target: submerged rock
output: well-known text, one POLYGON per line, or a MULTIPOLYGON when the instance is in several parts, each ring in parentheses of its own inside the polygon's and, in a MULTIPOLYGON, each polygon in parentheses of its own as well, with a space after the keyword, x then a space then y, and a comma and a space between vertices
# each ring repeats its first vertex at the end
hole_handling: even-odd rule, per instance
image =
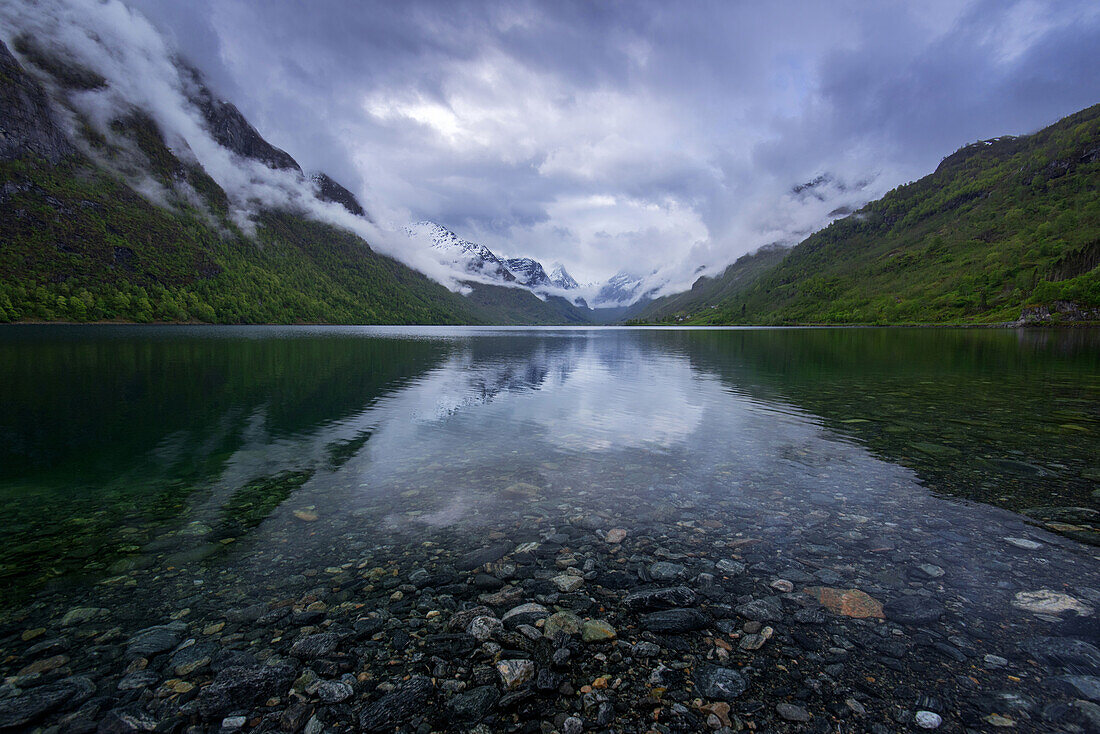
POLYGON ((582 626, 581 631, 582 638, 584 642, 600 642, 615 639, 616 635, 615 629, 607 621, 600 619, 585 621, 582 626))
POLYGON ((325 632, 308 636, 296 642, 289 651, 292 656, 304 659, 312 659, 327 656, 335 650, 341 639, 340 635, 330 632, 325 632))
POLYGON ((271 697, 285 695, 295 677, 295 670, 291 665, 283 663, 274 665, 260 665, 244 667, 230 667, 221 671, 210 685, 203 688, 199 696, 199 711, 203 717, 209 719, 223 716, 237 710, 246 710, 271 697))
POLYGON ((1072 611, 1085 616, 1091 615, 1094 611, 1092 607, 1073 597, 1066 594, 1047 589, 1019 592, 1013 598, 1012 605, 1017 608, 1035 613, 1058 615, 1068 611, 1072 611))
POLYGON ((834 613, 853 618, 884 618, 883 604, 859 589, 838 589, 826 587, 810 587, 804 591, 814 597, 825 607, 834 613))
POLYGON ((566 574, 562 574, 551 579, 551 583, 562 593, 570 593, 578 590, 584 586, 584 579, 580 576, 566 574))
POLYGON ((168 624, 147 628, 136 633, 128 642, 126 654, 130 657, 147 657, 171 650, 181 642, 183 635, 187 630, 187 624, 180 622, 173 622, 168 624))
POLYGON ((560 632, 569 635, 574 635, 580 633, 582 626, 582 620, 574 613, 566 610, 554 613, 547 618, 543 630, 544 635, 552 639, 560 632))
POLYGON ((696 600, 696 593, 686 586, 677 586, 658 589, 637 591, 629 594, 623 599, 623 606, 633 611, 645 611, 678 607, 687 607, 693 605, 696 600))
POLYGON ((776 622, 781 620, 783 616, 783 612, 779 602, 775 599, 768 598, 764 599, 757 599, 735 607, 735 612, 742 617, 759 622, 776 622))
POLYGON ((396 688, 365 708, 360 714, 359 723, 361 730, 374 733, 390 731, 406 722, 422 711, 429 702, 434 691, 431 679, 425 676, 417 675, 399 684, 396 688))
POLYGON ((1072 638, 1048 637, 1038 637, 1025 642, 1020 646, 1025 652, 1041 662, 1063 668, 1070 672, 1092 675, 1100 675, 1100 649, 1085 641, 1072 638))
POLYGON ((650 577, 655 581, 662 583, 674 581, 682 576, 686 573, 685 567, 681 565, 665 561, 657 561, 650 565, 647 570, 650 577))
POLYGON ((30 724, 46 713, 53 711, 62 711, 74 708, 90 698, 97 688, 87 677, 71 677, 58 682, 37 687, 10 698, 0 700, 0 728, 10 728, 30 724))
POLYGON ((805 708, 789 703, 780 703, 776 705, 776 711, 784 720, 805 723, 810 721, 812 717, 805 708))
POLYGON ((471 571, 493 562, 501 559, 515 548, 514 544, 509 541, 502 541, 488 547, 473 551, 460 558, 455 564, 455 568, 461 571, 471 571))
POLYGON ((1089 700, 1095 702, 1100 702, 1100 676, 1090 675, 1065 675, 1054 679, 1052 683, 1072 696, 1089 700))
POLYGON ((944 604, 934 599, 920 596, 904 596, 887 602, 883 607, 883 613, 887 619, 904 624, 913 625, 919 625, 932 623, 940 620, 945 612, 944 604))
POLYGON ((643 628, 653 632, 668 633, 678 633, 687 632, 704 628, 709 624, 709 618, 697 609, 670 609, 642 615, 640 621, 643 628))
POLYGON ((484 685, 476 688, 466 693, 456 695, 446 704, 450 713, 459 721, 472 724, 479 722, 492 711, 501 696, 495 687, 490 685, 484 685))
POLYGON ((701 666, 695 676, 695 685, 700 695, 707 699, 726 701, 736 700, 748 688, 748 683, 740 673, 734 669, 707 664, 701 666))
POLYGON ((501 620, 505 626, 512 628, 524 624, 533 624, 539 620, 544 619, 549 615, 549 610, 544 606, 540 604, 531 602, 519 605, 511 609, 502 616, 501 620))

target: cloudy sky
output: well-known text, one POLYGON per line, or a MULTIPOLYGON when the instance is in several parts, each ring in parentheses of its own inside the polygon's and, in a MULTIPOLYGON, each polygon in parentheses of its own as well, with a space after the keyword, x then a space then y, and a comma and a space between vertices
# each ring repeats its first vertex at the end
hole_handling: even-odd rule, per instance
POLYGON ((688 284, 700 264, 712 270, 770 241, 795 241, 828 221, 829 211, 863 202, 931 171, 943 156, 973 140, 1032 131, 1100 99, 1100 3, 991 0, 899 2, 884 0, 812 2, 392 2, 204 0, 130 0, 270 139, 308 168, 325 170, 357 193, 377 220, 394 226, 429 218, 507 255, 533 255, 548 264, 561 260, 580 281, 602 279, 623 268, 644 274, 657 269, 674 285, 688 284), (791 188, 824 174, 828 182, 798 196, 791 188))

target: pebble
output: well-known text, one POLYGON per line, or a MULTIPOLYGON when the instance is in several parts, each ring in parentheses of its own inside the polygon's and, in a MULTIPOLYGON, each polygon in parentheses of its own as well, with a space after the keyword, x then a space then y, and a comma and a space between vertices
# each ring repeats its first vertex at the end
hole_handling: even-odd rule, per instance
POLYGON ((582 720, 575 716, 570 716, 563 721, 562 728, 562 734, 581 734, 584 730, 584 724, 582 720))
POLYGON ((686 571, 685 567, 681 565, 665 561, 657 561, 649 566, 648 571, 651 578, 655 581, 665 583, 674 581, 684 575, 686 571))
POLYGON ((780 703, 775 706, 777 712, 784 720, 804 723, 810 721, 812 717, 805 708, 793 704, 785 703, 780 703))
POLYGON ((726 559, 722 559, 716 563, 716 569, 720 572, 728 576, 740 576, 746 572, 746 568, 744 564, 737 561, 726 559))
POLYGON ((466 634, 470 635, 480 641, 485 641, 503 632, 504 626, 501 620, 491 616, 482 615, 472 619, 465 629, 466 634))
POLYGON ((316 687, 316 694, 321 701, 328 704, 340 703, 350 698, 354 695, 354 689, 347 683, 340 681, 323 681, 316 687))
POLYGON ((921 575, 929 579, 935 579, 940 578, 945 575, 945 571, 942 567, 932 564, 924 563, 917 566, 917 569, 921 575))
POLYGON ((998 728, 1013 728, 1017 725, 1014 720, 1008 717, 994 713, 986 716, 982 719, 992 726, 998 728))
POLYGON ((627 530, 620 528, 612 528, 607 533, 605 537, 605 541, 610 544, 619 544, 623 542, 627 536, 627 530))
POLYGON ((502 682, 507 689, 514 690, 533 678, 535 674, 535 665, 531 660, 519 659, 499 661, 496 666, 502 682))
POLYGON ((1014 607, 1037 614, 1049 614, 1058 615, 1070 611, 1086 616, 1092 615, 1094 609, 1080 600, 1066 594, 1047 589, 1041 589, 1034 591, 1022 591, 1015 594, 1012 603, 1014 607))
POLYGON ((915 717, 915 722, 918 727, 925 729, 934 729, 939 727, 942 723, 942 718, 939 714, 929 711, 921 710, 916 712, 915 717))
POLYGON ((531 602, 516 606, 508 611, 501 617, 501 621, 507 626, 516 626, 522 624, 532 624, 549 616, 549 610, 541 604, 531 602))
POLYGON ((547 637, 553 639, 557 633, 561 632, 570 635, 580 634, 582 624, 582 620, 574 613, 567 610, 563 610, 550 615, 546 620, 543 630, 543 634, 547 637))
POLYGON ((748 634, 741 638, 739 645, 739 649, 751 651, 760 649, 766 643, 767 639, 763 634, 748 634))
POLYGON ((729 668, 706 664, 701 666, 695 676, 695 685, 700 694, 705 698, 714 700, 729 701, 735 700, 747 689, 748 684, 742 674, 736 670, 729 668))
POLYGON ((584 586, 584 579, 580 576, 564 574, 552 578, 551 582, 557 589, 563 593, 570 593, 578 590, 584 586))
POLYGON ((607 621, 600 619, 588 620, 583 623, 581 630, 581 634, 583 642, 601 642, 615 639, 616 635, 616 630, 607 621))
POLYGON ((236 731, 244 727, 247 721, 247 717, 243 716, 236 716, 232 717, 227 717, 221 720, 221 729, 224 731, 236 731))
POLYGON ((795 586, 791 581, 784 579, 776 579, 770 585, 770 587, 782 593, 789 593, 794 591, 795 586))
POLYGON ((1028 550, 1036 550, 1042 547, 1043 544, 1032 540, 1015 537, 1005 537, 1004 540, 1008 543, 1018 548, 1028 550))
POLYGON ((826 587, 809 587, 806 592, 820 601, 824 607, 835 614, 855 618, 882 618, 884 614, 882 603, 859 589, 838 589, 826 587))

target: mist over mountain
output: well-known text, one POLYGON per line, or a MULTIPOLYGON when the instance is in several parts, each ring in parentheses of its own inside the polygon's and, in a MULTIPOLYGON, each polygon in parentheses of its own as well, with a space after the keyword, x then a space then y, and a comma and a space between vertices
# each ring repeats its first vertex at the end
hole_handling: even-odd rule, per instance
MULTIPOLYGON (((297 99, 282 98, 280 107, 255 107, 259 86, 234 84, 213 56, 195 54, 191 36, 167 32, 192 9, 167 14, 157 2, 41 0, 0 4, 3 193, 5 318, 248 321, 455 321, 515 323, 599 323, 642 317, 736 321, 743 316, 776 319, 775 303, 842 298, 835 260, 803 254, 843 232, 845 261, 871 257, 875 247, 855 248, 870 213, 896 206, 899 170, 923 174, 936 166, 894 165, 872 129, 865 132, 859 154, 825 159, 789 139, 790 129, 775 121, 775 140, 752 144, 753 186, 723 158, 711 156, 707 175, 724 170, 721 203, 701 184, 678 190, 609 190, 608 172, 592 168, 632 134, 624 128, 597 145, 560 139, 551 153, 535 147, 515 164, 573 187, 562 175, 585 174, 592 186, 559 191, 550 203, 533 187, 528 209, 514 201, 508 216, 490 217, 441 194, 456 175, 446 154, 415 185, 421 211, 448 215, 421 219, 391 200, 398 164, 383 154, 344 179, 348 169, 301 140, 332 138, 347 112, 319 88, 317 104, 332 104, 334 118, 288 129, 283 124, 300 112, 297 99), (734 189, 745 195, 736 204, 727 198, 734 189), (766 292, 738 304, 733 297, 766 292)), ((1035 143, 1035 154, 1073 174, 1038 190, 1048 170, 1021 158, 1018 171, 963 171, 984 186, 936 174, 919 188, 933 209, 940 196, 1002 196, 981 211, 1019 225, 1010 232, 974 229, 970 205, 946 207, 933 231, 917 213, 892 220, 888 239, 932 253, 963 231, 999 252, 957 259, 970 281, 941 296, 967 306, 923 308, 928 293, 956 280, 956 272, 914 274, 933 260, 887 254, 888 264, 849 263, 871 283, 877 266, 891 273, 873 294, 848 295, 845 308, 806 307, 791 317, 841 322, 925 315, 930 319, 1003 317, 1038 295, 1071 292, 1041 284, 1084 276, 1093 256, 1081 237, 1090 232, 1089 204, 1059 187, 1093 180, 1087 150, 1080 165, 1062 150, 1035 143), (1021 232, 1043 243, 1020 251, 1021 268, 992 266, 1024 245, 1021 232), (1070 200, 1086 214, 1055 221, 1070 200), (1032 170, 1026 188, 1016 177, 1032 170)), ((433 98, 414 108, 397 92, 383 99, 378 90, 360 97, 360 112, 381 131, 427 130, 474 153, 515 143, 508 129, 475 135, 469 104, 444 108, 433 98)), ((1079 62, 1077 42, 1100 26, 1076 7, 1044 14, 1042 29, 1013 47, 1003 63, 1014 69, 1063 35, 1062 70, 1079 62)), ((941 49, 955 48, 991 10, 971 9, 939 28, 941 49)), ((1090 76, 1060 75, 1073 81, 1046 110, 1092 93, 1090 76)), ((480 177, 458 176, 468 191, 499 183, 485 166, 480 177)), ((1004 151, 1009 141, 1048 139, 1002 135, 982 142, 979 150, 1004 151)), ((1088 145, 1094 132, 1085 119, 1062 146, 1088 145)), ((249 15, 250 9, 231 2, 218 6, 216 35, 224 43, 221 13, 249 15)), ((986 113, 1008 121, 1033 119, 991 103, 986 113)), ((647 180, 625 157, 615 180, 647 180)), ((1091 290, 1070 293, 1078 306, 1091 307, 1091 290)), ((282 8, 272 18, 272 29, 289 17, 282 8)), ((637 99, 618 96, 624 115, 637 99)), ((911 59, 900 67, 920 71, 923 63, 911 59)))

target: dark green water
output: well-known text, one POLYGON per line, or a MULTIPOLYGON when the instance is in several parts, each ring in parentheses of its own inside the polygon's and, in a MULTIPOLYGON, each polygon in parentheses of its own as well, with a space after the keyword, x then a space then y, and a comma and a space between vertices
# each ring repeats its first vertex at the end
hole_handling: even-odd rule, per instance
POLYGON ((710 330, 379 328, 34 327, 0 328, 0 580, 8 606, 45 585, 90 583, 170 558, 218 560, 246 542, 264 544, 267 518, 290 512, 349 513, 400 492, 449 496, 449 500, 411 510, 443 525, 486 510, 483 496, 463 494, 471 476, 484 476, 485 492, 553 476, 555 485, 596 490, 601 472, 629 457, 643 475, 675 456, 686 482, 706 486, 720 477, 759 474, 764 455, 783 459, 783 469, 766 468, 778 489, 814 471, 816 457, 800 449, 807 436, 827 437, 885 465, 900 467, 933 493, 1019 510, 1077 507, 1031 513, 1072 538, 1092 540, 1100 469, 1100 334, 1094 331, 926 330, 710 330), (462 467, 462 478, 437 468, 462 467))

